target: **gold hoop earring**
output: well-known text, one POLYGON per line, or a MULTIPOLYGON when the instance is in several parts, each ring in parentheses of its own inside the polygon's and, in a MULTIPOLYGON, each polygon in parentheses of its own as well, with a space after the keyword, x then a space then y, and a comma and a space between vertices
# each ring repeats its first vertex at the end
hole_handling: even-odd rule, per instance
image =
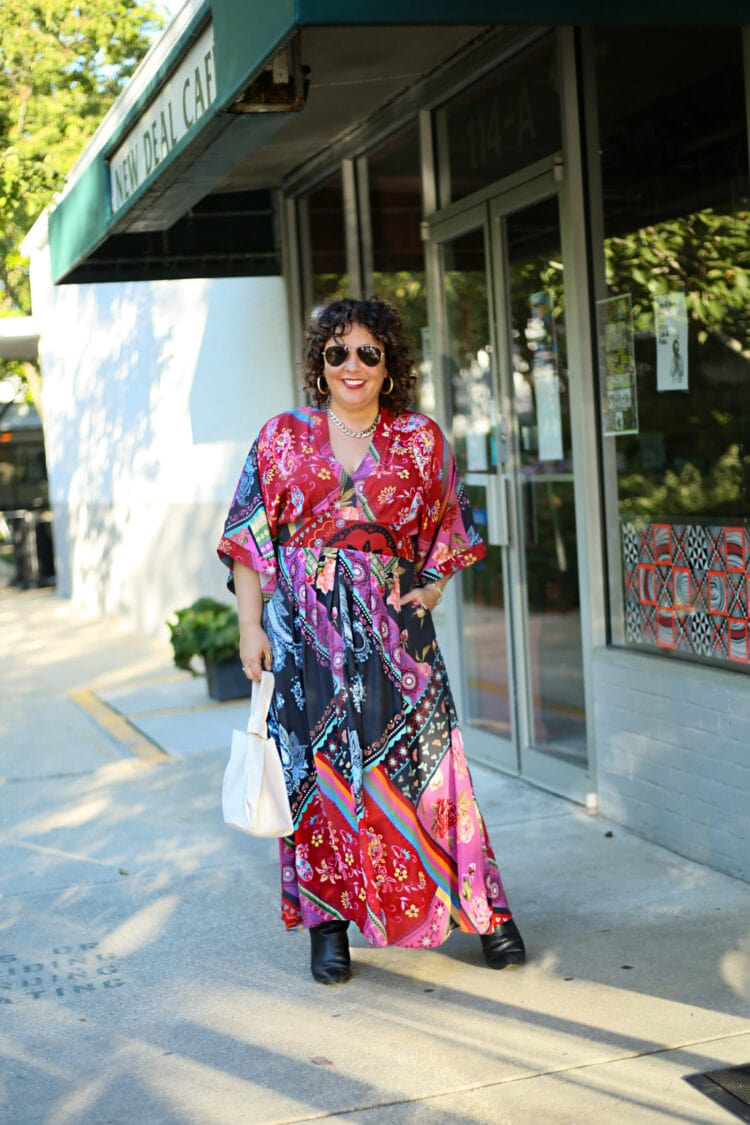
POLYGON ((389 396, 393 392, 394 388, 394 382, 391 376, 387 374, 387 378, 390 383, 389 389, 385 391, 384 386, 381 386, 381 393, 385 396, 389 396))
POLYGON ((321 385, 322 376, 319 375, 316 380, 316 385, 318 393, 321 398, 327 398, 330 394, 330 390, 326 382, 325 389, 321 385))

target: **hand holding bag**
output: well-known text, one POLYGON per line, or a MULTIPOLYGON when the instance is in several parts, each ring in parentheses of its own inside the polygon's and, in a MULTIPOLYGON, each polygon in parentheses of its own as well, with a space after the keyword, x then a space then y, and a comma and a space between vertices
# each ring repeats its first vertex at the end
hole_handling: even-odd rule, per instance
POLYGON ((222 801, 224 820, 228 825, 251 835, 269 837, 279 837, 289 835, 294 831, 282 764, 274 741, 268 734, 267 716, 274 689, 274 675, 263 670, 260 683, 253 681, 250 712, 246 732, 233 730, 230 758, 223 778, 222 801))

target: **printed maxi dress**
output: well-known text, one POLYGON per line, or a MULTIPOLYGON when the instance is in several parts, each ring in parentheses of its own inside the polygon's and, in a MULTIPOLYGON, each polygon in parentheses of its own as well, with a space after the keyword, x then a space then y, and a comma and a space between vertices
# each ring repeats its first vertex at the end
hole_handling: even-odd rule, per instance
POLYGON ((276 689, 269 720, 283 763, 295 826, 293 835, 280 841, 283 921, 288 929, 336 919, 352 920, 371 944, 429 947, 441 944, 453 928, 483 934, 510 914, 498 869, 475 797, 445 669, 429 611, 419 605, 400 602, 403 594, 480 560, 487 553, 471 522, 471 514, 449 446, 437 424, 420 413, 391 414, 383 410, 368 451, 357 470, 349 475, 336 460, 328 440, 328 420, 325 411, 305 408, 273 417, 263 428, 248 455, 217 551, 230 568, 234 559, 260 572, 264 601, 263 623, 272 645, 276 689))

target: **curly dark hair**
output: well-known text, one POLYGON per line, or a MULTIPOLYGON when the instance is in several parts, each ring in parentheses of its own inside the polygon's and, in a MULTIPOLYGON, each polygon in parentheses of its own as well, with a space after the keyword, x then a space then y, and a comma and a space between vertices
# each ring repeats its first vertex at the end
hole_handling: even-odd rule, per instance
POLYGON ((380 393, 380 405, 397 415, 409 407, 416 378, 413 369, 412 349, 406 337, 400 315, 394 307, 376 297, 365 299, 342 298, 323 307, 307 328, 304 345, 304 385, 317 408, 325 405, 328 397, 320 394, 317 383, 324 370, 323 350, 328 340, 342 338, 355 323, 365 327, 384 349, 387 371, 393 382, 393 390, 388 394, 380 393))

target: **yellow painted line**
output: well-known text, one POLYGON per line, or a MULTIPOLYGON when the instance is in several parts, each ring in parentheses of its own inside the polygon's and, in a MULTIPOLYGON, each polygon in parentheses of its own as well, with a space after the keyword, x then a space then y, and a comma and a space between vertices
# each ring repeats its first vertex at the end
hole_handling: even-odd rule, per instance
POLYGON ((69 692, 70 698, 87 713, 101 727, 130 753, 141 761, 151 764, 170 760, 170 755, 132 726, 125 717, 117 712, 88 689, 78 689, 69 692))
POLYGON ((478 678, 467 678, 467 686, 475 690, 497 695, 507 698, 509 693, 506 685, 488 679, 478 678))
MULTIPOLYGON (((499 684, 495 681, 477 678, 467 678, 467 686, 471 689, 507 698, 508 694, 507 686, 499 684)), ((567 716, 581 719, 585 718, 585 712, 579 708, 563 704, 552 704, 545 701, 542 705, 543 710, 567 715, 567 716)))

